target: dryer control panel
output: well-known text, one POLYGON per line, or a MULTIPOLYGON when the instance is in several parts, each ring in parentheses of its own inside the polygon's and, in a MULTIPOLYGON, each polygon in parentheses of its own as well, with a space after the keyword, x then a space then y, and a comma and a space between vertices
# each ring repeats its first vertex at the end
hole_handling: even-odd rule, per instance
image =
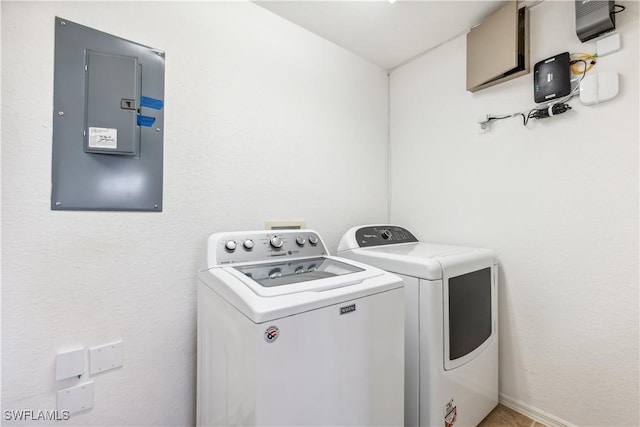
POLYGON ((417 238, 404 228, 399 226, 387 225, 378 225, 376 226, 367 226, 356 230, 355 235, 359 247, 379 246, 382 245, 404 243, 418 242, 417 238))
POLYGON ((210 236, 208 242, 207 269, 219 265, 224 265, 249 262, 272 261, 277 259, 290 260, 288 259, 315 257, 329 255, 328 251, 319 235, 311 230, 271 230, 267 231, 232 232, 224 233, 217 233, 210 236))

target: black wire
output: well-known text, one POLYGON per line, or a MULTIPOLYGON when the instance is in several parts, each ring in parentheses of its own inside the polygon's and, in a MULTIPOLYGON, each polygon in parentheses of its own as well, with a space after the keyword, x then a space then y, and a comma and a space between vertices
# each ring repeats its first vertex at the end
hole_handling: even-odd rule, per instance
MULTIPOLYGON (((586 71, 589 64, 583 59, 575 59, 577 60, 572 60, 570 63, 570 65, 572 65, 578 62, 582 62, 584 65, 584 67, 582 73, 582 77, 580 81, 581 82, 585 75, 587 71, 586 71)), ((591 61, 594 63, 595 65, 595 61, 591 61)))
POLYGON ((523 125, 526 126, 527 126, 529 119, 533 117, 532 114, 537 109, 533 109, 529 111, 525 117, 525 114, 523 113, 519 113, 515 114, 518 115, 522 116, 523 120, 523 125))
POLYGON ((625 10, 626 8, 626 7, 622 5, 616 5, 618 4, 614 5, 614 8, 620 8, 619 10, 615 10, 611 13, 615 14, 619 13, 625 10))
MULTIPOLYGON (((518 116, 522 116, 523 120, 523 125, 526 126, 528 125, 528 121, 532 118, 538 118, 539 111, 543 111, 549 109, 548 108, 534 108, 528 111, 526 115, 523 113, 519 113, 515 114, 496 117, 492 117, 488 118, 488 121, 495 120, 499 120, 510 117, 518 116)), ((571 61, 571 65, 577 62, 582 62, 584 65, 584 69, 583 71, 577 87, 581 84, 582 80, 585 78, 587 71, 588 64, 586 60, 581 59, 571 61)), ((563 101, 568 110, 572 108, 566 103, 576 95, 573 92, 570 97, 563 101)), ((572 92, 576 89, 574 88, 572 92)))

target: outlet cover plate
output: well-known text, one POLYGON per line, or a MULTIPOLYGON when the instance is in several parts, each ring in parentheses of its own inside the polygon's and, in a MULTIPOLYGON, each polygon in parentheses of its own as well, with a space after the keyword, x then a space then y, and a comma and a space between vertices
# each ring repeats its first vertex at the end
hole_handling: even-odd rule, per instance
POLYGON ((80 376, 85 373, 85 349, 78 349, 70 351, 58 353, 56 357, 56 380, 58 381, 68 378, 80 376))
POLYGON ((100 346, 90 348, 89 352, 90 356, 90 372, 92 375, 123 366, 123 342, 121 341, 116 342, 100 346))
POLYGON ((94 404, 94 381, 90 381, 70 388, 59 390, 57 393, 57 407, 58 411, 69 411, 70 414, 86 410, 92 408, 94 404))

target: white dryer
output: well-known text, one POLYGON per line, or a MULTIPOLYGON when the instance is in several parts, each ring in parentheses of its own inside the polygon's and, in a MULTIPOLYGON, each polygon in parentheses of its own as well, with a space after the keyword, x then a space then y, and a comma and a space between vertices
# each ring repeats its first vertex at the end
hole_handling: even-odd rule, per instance
POLYGON ((395 426, 403 424, 404 362, 404 293, 402 280, 396 275, 357 262, 330 256, 320 236, 311 229, 218 233, 209 236, 205 269, 198 275, 197 378, 197 426, 365 426, 376 425, 395 426))
POLYGON ((370 225, 351 228, 343 237, 338 247, 338 255, 372 265, 400 275, 404 279, 406 300, 405 346, 405 426, 476 426, 498 403, 498 364, 497 261, 494 253, 486 249, 460 247, 420 242, 406 229, 392 225, 370 225))

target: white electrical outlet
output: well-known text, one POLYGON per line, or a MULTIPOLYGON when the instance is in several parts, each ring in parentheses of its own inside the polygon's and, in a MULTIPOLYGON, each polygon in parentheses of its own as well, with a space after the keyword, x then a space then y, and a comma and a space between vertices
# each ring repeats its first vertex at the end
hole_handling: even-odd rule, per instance
POLYGON ((479 117, 477 121, 480 127, 479 134, 484 134, 490 132, 490 123, 489 116, 488 114, 484 114, 479 117))

